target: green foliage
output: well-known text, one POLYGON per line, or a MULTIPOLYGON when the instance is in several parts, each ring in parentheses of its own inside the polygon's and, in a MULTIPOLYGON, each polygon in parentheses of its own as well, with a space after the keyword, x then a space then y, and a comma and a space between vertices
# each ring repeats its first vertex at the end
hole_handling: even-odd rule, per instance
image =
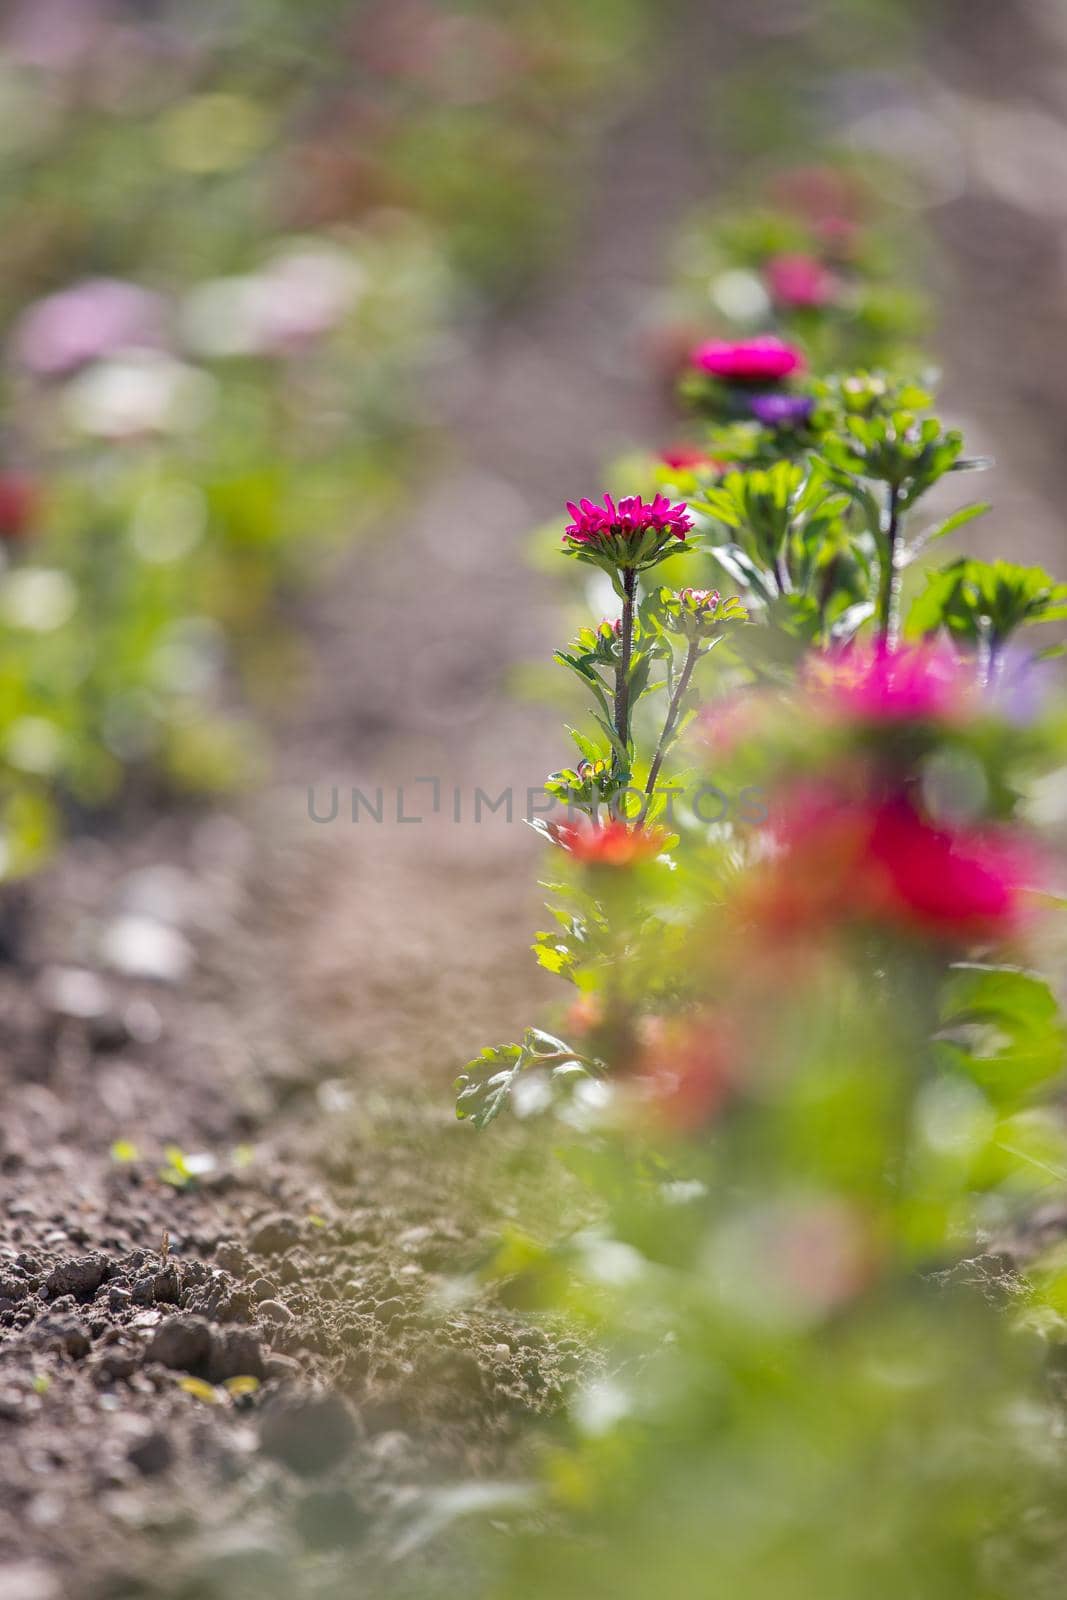
POLYGON ((512 1098, 521 1075, 537 1071, 545 1075, 551 1088, 572 1087, 576 1080, 595 1076, 599 1065, 575 1052, 563 1041, 539 1029, 531 1028, 526 1031, 521 1042, 484 1049, 456 1081, 457 1118, 470 1121, 475 1128, 482 1129, 496 1118, 512 1098))
POLYGON ((962 556, 937 573, 928 575, 925 589, 914 601, 907 617, 907 632, 914 637, 925 637, 943 629, 954 639, 967 646, 991 645, 1000 648, 1023 626, 1067 620, 1067 585, 1057 583, 1042 568, 1018 566, 1005 561, 983 562, 962 556))

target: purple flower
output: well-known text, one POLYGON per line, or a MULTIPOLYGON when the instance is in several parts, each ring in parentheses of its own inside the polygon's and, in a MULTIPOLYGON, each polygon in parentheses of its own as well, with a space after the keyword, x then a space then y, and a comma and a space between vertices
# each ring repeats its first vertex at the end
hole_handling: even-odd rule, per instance
POLYGON ((786 428, 800 427, 808 421, 814 408, 814 399, 810 396, 772 393, 754 396, 749 404, 752 414, 767 427, 786 428))
POLYGON ((115 279, 88 279, 33 303, 22 313, 13 333, 14 352, 25 367, 42 376, 61 376, 120 350, 161 348, 164 344, 164 306, 160 297, 135 284, 115 279))

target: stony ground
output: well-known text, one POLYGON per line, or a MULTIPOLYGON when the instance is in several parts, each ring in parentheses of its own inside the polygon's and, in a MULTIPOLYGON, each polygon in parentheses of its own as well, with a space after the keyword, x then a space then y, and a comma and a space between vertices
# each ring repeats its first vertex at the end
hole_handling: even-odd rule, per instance
MULTIPOLYGON (((298 709, 279 716, 279 767, 270 789, 233 813, 126 821, 122 830, 78 839, 30 893, 4 907, 0 980, 0 1595, 5 1600, 120 1600, 143 1596, 435 1595, 470 1581, 442 1567, 431 1534, 470 1480, 514 1482, 530 1468, 530 1424, 551 1417, 588 1355, 567 1328, 542 1324, 480 1285, 479 1270, 508 1220, 538 1225, 548 1153, 530 1136, 478 1141, 451 1120, 450 1076, 484 1041, 512 1034, 545 995, 526 953, 536 914, 536 842, 517 821, 470 819, 473 789, 524 791, 560 759, 551 716, 517 707, 507 693, 510 668, 545 651, 556 627, 552 591, 523 564, 523 533, 568 494, 599 484, 601 462, 620 446, 668 427, 642 371, 643 315, 673 223, 712 180, 699 136, 702 6, 696 5, 669 96, 652 87, 607 148, 580 244, 539 305, 482 332, 442 398, 456 454, 389 544, 357 552, 304 617, 312 670, 298 709), (416 826, 345 820, 352 785, 428 807, 427 775, 443 780, 442 813, 416 826), (332 824, 308 818, 308 785, 322 807, 336 782, 342 810, 332 824), (463 823, 449 817, 454 785, 469 802, 463 823)), ((949 6, 926 109, 952 131, 959 181, 934 214, 954 284, 943 334, 956 397, 983 447, 1020 464, 998 479, 998 498, 1034 553, 1055 561, 1063 373, 1040 354, 1050 326, 1062 326, 1062 215, 1041 213, 1026 182, 1035 126, 1020 100, 1041 105, 1044 162, 1067 162, 1054 85, 1065 55, 1050 12, 1031 7, 1028 50, 997 51, 972 25, 963 46, 949 6), (1002 133, 995 150, 980 130, 994 114, 1002 133)))

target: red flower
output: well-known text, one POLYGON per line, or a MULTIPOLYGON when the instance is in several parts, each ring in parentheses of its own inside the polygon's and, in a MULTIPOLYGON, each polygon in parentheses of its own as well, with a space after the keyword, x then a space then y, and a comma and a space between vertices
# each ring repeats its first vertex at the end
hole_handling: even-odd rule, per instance
POLYGON ((31 531, 38 508, 38 492, 31 478, 15 473, 0 473, 0 541, 7 543, 18 543, 31 531))
POLYGON ((1008 932, 1019 923, 1023 907, 1025 866, 1018 848, 1009 841, 971 828, 940 829, 927 824, 906 801, 882 805, 873 816, 868 846, 871 875, 871 901, 876 909, 882 900, 889 916, 932 935, 984 936, 1008 932))
POLYGON ((767 283, 774 300, 782 306, 798 309, 822 307, 836 299, 838 285, 835 276, 816 258, 802 253, 778 255, 769 261, 766 268, 767 283))
POLYGON ((582 864, 592 867, 625 868, 654 859, 663 852, 666 836, 660 829, 647 829, 617 820, 611 820, 602 825, 561 823, 554 826, 555 839, 582 864))
POLYGON ((757 871, 742 903, 758 924, 778 933, 809 935, 820 927, 866 921, 938 939, 965 940, 1003 936, 1015 932, 1022 919, 1029 866, 1014 839, 969 827, 939 828, 928 821, 903 796, 878 804, 852 802, 831 794, 809 792, 796 798, 773 827, 781 852, 757 871))
POLYGON ((670 447, 662 452, 660 458, 663 464, 669 468, 677 471, 722 472, 723 464, 711 457, 697 445, 681 443, 670 447))
POLYGON ((779 381, 802 369, 805 361, 799 350, 774 335, 761 335, 748 340, 735 342, 718 340, 709 341, 697 347, 692 356, 693 364, 701 370, 728 382, 741 383, 763 383, 779 381))
POLYGON ((564 534, 564 539, 578 545, 605 544, 614 537, 636 542, 650 532, 683 540, 694 525, 684 503, 672 504, 666 496, 658 494, 650 504, 638 496, 624 497, 616 504, 611 495, 604 495, 602 505, 583 498, 578 504, 567 502, 572 519, 564 534))

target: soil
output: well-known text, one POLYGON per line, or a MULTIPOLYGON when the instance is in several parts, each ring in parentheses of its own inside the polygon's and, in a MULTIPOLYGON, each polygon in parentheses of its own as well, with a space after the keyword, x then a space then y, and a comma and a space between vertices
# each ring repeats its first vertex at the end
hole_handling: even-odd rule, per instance
MULTIPOLYGON (((678 55, 606 142, 579 240, 537 305, 481 331, 437 398, 456 452, 402 529, 356 551, 304 616, 312 670, 298 710, 278 714, 278 772, 270 787, 233 812, 175 814, 73 842, 7 913, 8 962, 0 970, 0 1589, 3 1600, 132 1600, 136 1597, 420 1596, 475 1587, 443 1564, 432 1536, 461 1484, 520 1482, 575 1376, 594 1359, 569 1328, 520 1312, 478 1275, 508 1222, 549 1226, 539 1138, 511 1130, 481 1141, 451 1118, 450 1078, 488 1040, 513 1036, 551 995, 527 955, 537 917, 536 840, 520 821, 526 791, 560 760, 554 717, 510 697, 509 672, 553 644, 553 591, 523 561, 527 529, 600 478, 603 461, 636 438, 665 437, 669 424, 644 374, 642 312, 661 279, 672 227, 713 182, 700 138, 708 60, 729 67, 709 8, 693 3, 678 55), (391 818, 398 785, 418 823, 350 821, 350 790, 380 788, 391 818), (493 794, 511 785, 516 815, 472 818, 474 788, 493 794), (441 811, 433 811, 427 775, 442 780, 441 811), (451 820, 458 785, 464 820, 451 820)), ((1007 351, 1030 323, 990 280, 986 169, 976 156, 968 179, 936 218, 959 280, 942 342, 971 383, 969 310, 995 318, 986 348, 1007 351)), ((1030 395, 1014 365, 1012 382, 976 420, 981 442, 1014 450, 1030 395)), ((1053 541, 1047 498, 1008 480, 1009 504, 1038 507, 1036 544, 1053 541)), ((1040 419, 1029 446, 1046 469, 1057 456, 1055 426, 1040 419)), ((553 1205, 576 1211, 584 1203, 555 1178, 553 1205)), ((958 95, 984 93, 978 54, 958 95)), ((1056 383, 1035 376, 1050 409, 1056 383)))

